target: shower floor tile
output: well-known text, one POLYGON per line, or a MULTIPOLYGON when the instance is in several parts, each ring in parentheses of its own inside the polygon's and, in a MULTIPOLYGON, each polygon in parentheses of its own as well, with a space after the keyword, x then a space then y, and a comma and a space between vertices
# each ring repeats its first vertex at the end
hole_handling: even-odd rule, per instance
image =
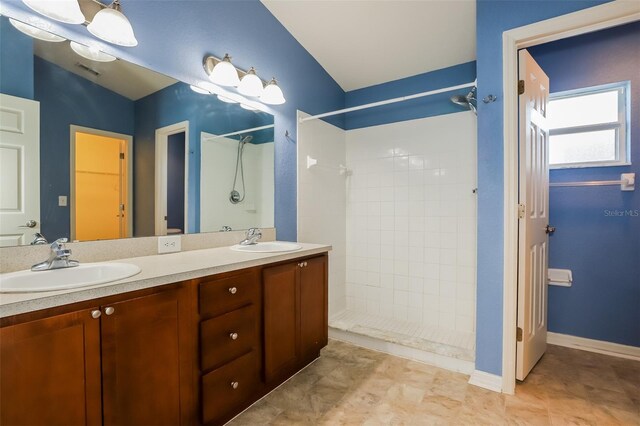
POLYGON ((356 312, 347 310, 330 318, 329 327, 336 329, 379 339, 389 342, 466 361, 475 361, 475 334, 437 328, 411 322, 386 318, 370 314, 356 312))

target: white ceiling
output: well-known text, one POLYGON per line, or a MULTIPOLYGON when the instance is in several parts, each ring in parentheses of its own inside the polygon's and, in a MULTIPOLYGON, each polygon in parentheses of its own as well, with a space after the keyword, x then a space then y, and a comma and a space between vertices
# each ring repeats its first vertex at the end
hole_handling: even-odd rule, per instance
POLYGON ((78 55, 71 49, 68 41, 57 43, 46 42, 34 39, 34 54, 63 68, 64 69, 129 99, 135 101, 177 82, 176 80, 140 66, 121 60, 110 62, 97 62, 86 59, 78 55), (81 64, 96 71, 99 76, 82 68, 77 64, 81 64))
POLYGON ((345 91, 349 91, 438 69, 474 60, 476 56, 475 0, 416 0, 412 1, 396 0, 260 0, 299 42, 324 68, 345 91))

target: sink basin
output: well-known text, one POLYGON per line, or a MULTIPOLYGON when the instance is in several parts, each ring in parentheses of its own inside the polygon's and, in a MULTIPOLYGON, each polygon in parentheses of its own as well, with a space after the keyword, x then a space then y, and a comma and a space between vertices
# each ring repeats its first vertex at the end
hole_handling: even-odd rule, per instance
POLYGON ((86 263, 76 267, 61 269, 34 272, 29 270, 10 273, 0 274, 0 293, 38 292, 77 288, 106 283, 130 277, 139 273, 141 269, 136 265, 125 263, 86 263))
POLYGON ((235 251, 258 253, 288 252, 293 251, 299 250, 303 247, 299 244, 288 242, 279 242, 261 242, 256 244, 250 245, 235 245, 229 248, 235 251))

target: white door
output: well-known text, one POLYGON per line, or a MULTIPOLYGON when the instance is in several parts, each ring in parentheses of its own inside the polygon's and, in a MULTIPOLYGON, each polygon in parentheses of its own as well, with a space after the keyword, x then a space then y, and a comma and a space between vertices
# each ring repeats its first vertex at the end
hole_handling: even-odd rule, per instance
POLYGON ((517 357, 516 376, 517 380, 523 380, 546 351, 547 325, 547 278, 548 256, 548 236, 547 232, 549 199, 548 188, 548 129, 546 117, 549 93, 549 78, 526 50, 520 50, 519 55, 519 79, 524 82, 524 92, 519 97, 519 201, 520 205, 518 282, 517 339, 516 351, 517 357))
POLYGON ((40 231, 40 185, 39 146, 40 136, 39 113, 39 102, 3 94, 0 94, 0 243, 1 247, 29 244, 33 239, 34 234, 40 231))

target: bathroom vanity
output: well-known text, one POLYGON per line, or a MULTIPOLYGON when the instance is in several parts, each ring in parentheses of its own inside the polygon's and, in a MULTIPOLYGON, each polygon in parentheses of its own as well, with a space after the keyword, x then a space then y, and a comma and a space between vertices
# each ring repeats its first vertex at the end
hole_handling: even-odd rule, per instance
POLYGON ((294 253, 246 254, 220 248, 129 260, 139 261, 143 273, 122 282, 74 292, 57 292, 33 302, 19 295, 20 302, 9 303, 16 295, 2 295, 4 312, 0 320, 1 404, 0 424, 51 424, 160 425, 223 424, 319 356, 320 349, 327 344, 328 264, 327 246, 303 245, 303 249, 294 253), (208 253, 221 253, 228 260, 219 260, 216 268, 204 267, 208 253), (65 297, 83 300, 65 304, 65 297), (152 272, 150 265, 164 265, 152 272), (12 309, 18 313, 5 316, 12 309))

